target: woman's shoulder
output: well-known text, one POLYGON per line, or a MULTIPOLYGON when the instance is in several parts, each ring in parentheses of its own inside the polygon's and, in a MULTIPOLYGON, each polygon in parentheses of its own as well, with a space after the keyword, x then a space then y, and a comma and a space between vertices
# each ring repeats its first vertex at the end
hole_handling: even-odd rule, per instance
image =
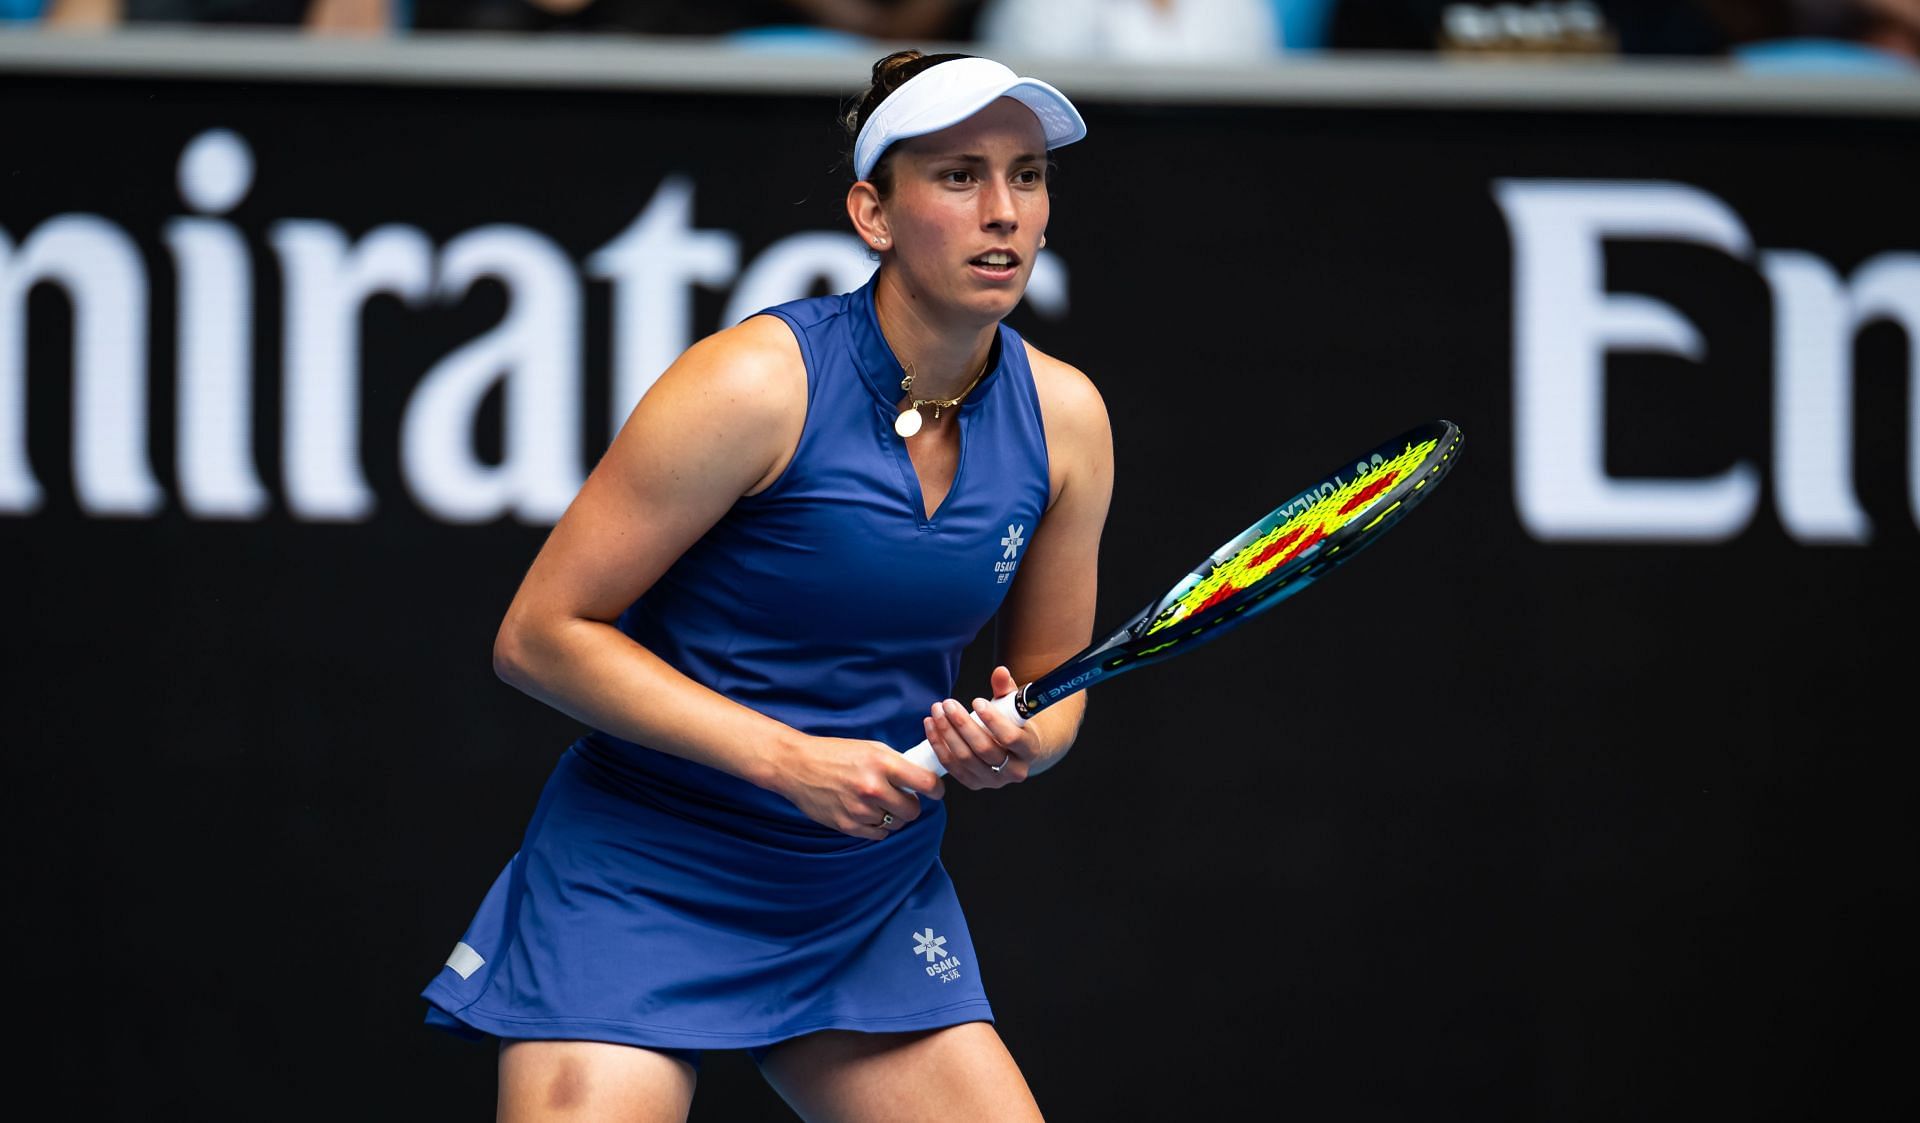
POLYGON ((689 347, 661 378, 654 388, 683 407, 709 406, 741 411, 748 415, 785 412, 796 404, 803 408, 806 391, 805 364, 796 337, 784 322, 770 315, 757 315, 703 338, 689 347))
POLYGON ((1103 434, 1108 426, 1104 401, 1092 379, 1080 369, 1042 351, 1030 342, 1022 339, 1043 413, 1051 427, 1055 422, 1063 422, 1075 429, 1094 429, 1103 434))
POLYGON ((1103 512, 1112 475, 1113 437, 1104 401, 1093 381, 1080 369, 1049 355, 1023 340, 1045 430, 1050 469, 1050 512, 1063 494, 1098 495, 1097 505, 1103 512), (1095 486, 1082 486, 1074 481, 1091 481, 1095 486))
POLYGON ((715 463, 710 457, 749 467, 742 493, 757 491, 781 473, 797 442, 806 416, 807 390, 804 361, 792 332, 776 317, 756 316, 706 337, 689 347, 640 399, 612 450, 642 465, 666 459, 677 461, 678 470, 715 463))
POLYGON ((795 372, 804 374, 804 362, 797 338, 788 324, 777 316, 762 312, 706 337, 687 350, 687 357, 698 365, 722 367, 734 378, 746 383, 789 380, 795 372))

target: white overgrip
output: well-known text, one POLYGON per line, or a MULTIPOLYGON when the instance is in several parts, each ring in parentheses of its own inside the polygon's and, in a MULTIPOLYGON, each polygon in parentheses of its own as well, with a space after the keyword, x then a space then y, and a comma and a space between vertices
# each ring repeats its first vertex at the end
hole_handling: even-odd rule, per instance
MULTIPOLYGON (((924 740, 917 745, 902 753, 908 761, 925 768, 942 777, 948 773, 928 741, 924 740)), ((1026 720, 1019 713, 1016 706, 1016 699, 1019 693, 1018 689, 991 701, 990 706, 1013 721, 1016 726, 1024 727, 1026 720)), ((984 728, 985 724, 978 714, 969 712, 971 719, 984 728)))

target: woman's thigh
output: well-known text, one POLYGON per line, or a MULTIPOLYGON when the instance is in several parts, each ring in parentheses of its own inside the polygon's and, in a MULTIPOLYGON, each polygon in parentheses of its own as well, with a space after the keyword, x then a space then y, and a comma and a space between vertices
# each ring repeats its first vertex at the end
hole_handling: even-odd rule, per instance
POLYGON ((504 1043, 499 1056, 498 1123, 531 1123, 566 1120, 620 1120, 635 1123, 685 1123, 696 1083, 695 1069, 686 1061, 647 1049, 603 1042, 522 1040, 504 1043))
POLYGON ((974 1022, 930 1031, 885 1034, 827 1031, 781 1043, 765 1055, 760 1067, 773 1087, 808 1123, 906 1123, 913 1120, 1034 1121, 1042 1117, 1023 1076, 990 1023, 974 1022))

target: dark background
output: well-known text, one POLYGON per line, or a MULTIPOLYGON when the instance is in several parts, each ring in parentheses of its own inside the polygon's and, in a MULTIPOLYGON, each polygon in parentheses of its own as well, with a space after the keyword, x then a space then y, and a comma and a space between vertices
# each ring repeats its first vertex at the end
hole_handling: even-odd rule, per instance
MULTIPOLYGON (((1755 524, 1722 545, 1546 544, 1527 536, 1513 507, 1510 242, 1490 187, 1508 176, 1679 180, 1726 200, 1762 247, 1812 250, 1844 275, 1879 251, 1920 249, 1913 197, 1920 119, 1139 105, 1081 99, 1093 135, 1059 154, 1050 245, 1070 267, 1071 313, 1014 325, 1096 379, 1113 414, 1119 477, 1099 575, 1102 626, 1118 622, 1266 507, 1393 433, 1439 415, 1464 426, 1466 455, 1439 495, 1343 575, 1203 652, 1096 693, 1075 755, 1043 780, 1000 794, 954 793, 946 860, 962 895, 1002 1032, 1052 1118, 1254 1117, 1365 1119, 1889 1119, 1913 1114, 1913 730, 1916 529, 1904 490, 1911 339, 1884 323, 1858 337, 1857 480, 1877 535, 1867 548, 1798 544, 1771 513, 1771 298, 1753 266, 1699 248, 1622 243, 1607 255, 1607 284, 1680 307, 1709 341, 1705 363, 1625 355, 1610 361, 1609 470, 1621 475, 1702 475, 1745 457, 1770 480, 1755 524)), ((17 1066, 75 1117, 476 1119, 492 1113, 493 1051, 424 1029, 419 997, 516 840, 573 723, 493 679, 493 630, 546 528, 436 523, 409 500, 397 470, 400 410, 420 373, 502 315, 498 285, 422 310, 378 297, 365 316, 363 457, 381 506, 364 524, 297 523, 279 498, 278 269, 264 232, 280 218, 326 218, 353 235, 398 220, 445 240, 490 221, 534 226, 582 260, 624 227, 667 174, 696 178, 696 224, 739 234, 743 264, 784 233, 843 227, 834 98, 7 78, 0 223, 16 243, 53 214, 103 214, 139 239, 152 287, 151 460, 172 497, 173 276, 160 231, 181 212, 173 166, 186 141, 212 125, 244 134, 257 161, 253 190, 233 214, 256 265, 256 457, 276 507, 261 521, 88 517, 71 493, 69 307, 50 285, 29 296, 31 456, 48 500, 35 515, 1 517, 13 1008, 28 1039, 17 1066)), ((695 1119, 784 1118, 743 1057, 710 1055, 695 1119)), ((586 286, 587 449, 607 440, 607 285, 586 286)), ((984 635, 957 690, 980 693, 990 664, 984 635)), ((724 294, 697 290, 698 331, 717 328, 724 294)))

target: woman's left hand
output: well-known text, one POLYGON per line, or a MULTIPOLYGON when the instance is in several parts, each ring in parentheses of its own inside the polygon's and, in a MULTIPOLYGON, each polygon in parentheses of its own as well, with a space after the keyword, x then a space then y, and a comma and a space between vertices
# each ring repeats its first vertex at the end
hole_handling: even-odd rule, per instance
MULTIPOLYGON (((923 722, 926 737, 949 774, 967 788, 977 790, 998 788, 1027 779, 1042 748, 1033 725, 1020 726, 991 706, 987 699, 975 698, 972 711, 980 720, 974 720, 960 703, 951 698, 935 704, 923 722)), ((1016 680, 1005 666, 996 667, 989 681, 995 698, 1003 696, 1016 689, 1016 680)))

